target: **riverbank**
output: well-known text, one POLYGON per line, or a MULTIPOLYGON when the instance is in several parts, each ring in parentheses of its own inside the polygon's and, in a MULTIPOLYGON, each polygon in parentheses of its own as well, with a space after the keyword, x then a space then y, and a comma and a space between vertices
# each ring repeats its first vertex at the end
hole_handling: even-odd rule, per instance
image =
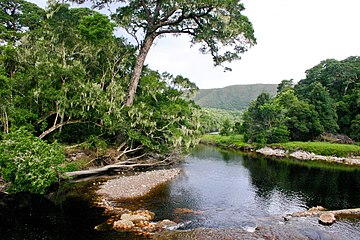
POLYGON ((217 146, 229 149, 251 152, 255 152, 266 156, 277 157, 282 157, 293 158, 298 160, 321 161, 343 164, 347 165, 360 166, 360 146, 351 144, 339 144, 324 142, 294 142, 271 144, 265 147, 260 148, 254 145, 245 143, 242 135, 223 136, 219 135, 204 135, 201 141, 203 143, 217 146))
POLYGON ((100 186, 99 191, 98 189, 96 193, 107 198, 107 199, 114 200, 130 199, 142 197, 148 194, 152 190, 158 186, 165 183, 169 181, 175 177, 180 173, 180 169, 174 168, 175 169, 158 170, 143 172, 133 176, 125 176, 107 181, 107 182, 100 186))

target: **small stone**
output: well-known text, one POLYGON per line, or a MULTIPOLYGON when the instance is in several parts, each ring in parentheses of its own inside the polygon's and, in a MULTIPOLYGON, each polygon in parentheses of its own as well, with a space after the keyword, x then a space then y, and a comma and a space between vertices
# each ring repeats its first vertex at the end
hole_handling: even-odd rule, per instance
POLYGON ((119 220, 115 222, 114 221, 113 228, 116 229, 128 229, 134 227, 135 225, 132 221, 126 220, 119 220))
POLYGON ((290 215, 285 216, 283 217, 284 221, 288 221, 293 217, 290 215))
POLYGON ((324 225, 329 225, 333 224, 336 220, 336 219, 333 213, 324 213, 320 215, 319 219, 319 223, 323 224, 324 225))
POLYGON ((134 223, 136 223, 142 221, 147 221, 148 219, 147 217, 140 215, 123 214, 122 214, 121 216, 121 220, 125 220, 130 221, 134 223))
POLYGON ((170 230, 176 230, 174 229, 178 228, 179 225, 176 223, 167 219, 164 220, 157 223, 156 222, 156 226, 159 228, 162 228, 170 230))

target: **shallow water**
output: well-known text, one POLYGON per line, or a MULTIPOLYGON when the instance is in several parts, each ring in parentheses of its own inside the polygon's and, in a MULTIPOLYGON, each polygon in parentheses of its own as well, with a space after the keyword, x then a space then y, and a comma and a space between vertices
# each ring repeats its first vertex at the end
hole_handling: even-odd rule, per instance
MULTIPOLYGON (((305 210, 313 206, 320 205, 329 209, 358 208, 360 204, 360 170, 352 168, 314 163, 304 163, 296 161, 273 159, 223 150, 212 147, 200 145, 187 157, 181 174, 170 183, 159 187, 148 196, 134 201, 114 202, 114 204, 132 209, 145 208, 156 213, 156 220, 168 219, 183 223, 183 229, 193 229, 201 227, 219 229, 217 239, 224 239, 225 235, 238 234, 235 229, 252 232, 257 227, 263 229, 263 234, 271 238, 286 239, 290 236, 300 236, 305 239, 360 239, 360 219, 341 219, 331 226, 318 225, 316 218, 299 218, 284 222, 281 217, 289 213, 305 210)), ((94 231, 95 226, 107 220, 102 214, 102 210, 91 205, 92 194, 88 186, 94 186, 92 182, 63 187, 59 196, 64 197, 56 203, 38 196, 21 195, 16 201, 0 200, 0 239, 138 239, 138 237, 117 233, 113 231, 105 232, 94 231)), ((187 236, 179 234, 177 238, 173 235, 174 239, 181 239, 187 236)), ((203 232, 204 237, 209 232, 203 232)))

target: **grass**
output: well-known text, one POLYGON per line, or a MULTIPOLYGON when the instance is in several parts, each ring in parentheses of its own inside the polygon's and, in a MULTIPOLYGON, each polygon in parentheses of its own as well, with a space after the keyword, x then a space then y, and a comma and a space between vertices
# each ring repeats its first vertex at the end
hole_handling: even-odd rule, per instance
POLYGON ((224 136, 220 135, 206 134, 201 138, 201 141, 204 143, 229 146, 231 145, 240 146, 245 146, 250 145, 246 143, 245 144, 243 135, 238 134, 236 135, 224 136))
MULTIPOLYGON (((274 147, 280 147, 292 152, 299 150, 303 150, 308 152, 312 152, 318 155, 329 156, 345 157, 352 156, 360 156, 360 145, 343 144, 339 144, 324 142, 304 142, 294 141, 292 142, 283 143, 279 143, 268 145, 274 147)), ((205 134, 201 140, 203 143, 219 145, 226 147, 237 146, 251 146, 246 143, 245 144, 243 135, 234 135, 226 136, 205 134)))

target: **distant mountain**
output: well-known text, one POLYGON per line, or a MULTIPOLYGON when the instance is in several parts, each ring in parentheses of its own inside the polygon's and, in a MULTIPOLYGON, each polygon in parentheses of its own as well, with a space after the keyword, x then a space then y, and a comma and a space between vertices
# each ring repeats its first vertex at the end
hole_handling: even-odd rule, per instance
POLYGON ((236 85, 228 86, 223 88, 209 89, 200 89, 200 90, 193 99, 196 103, 202 107, 214 108, 230 110, 242 110, 246 108, 251 101, 256 99, 259 94, 266 92, 273 96, 277 93, 277 84, 251 84, 249 85, 236 85))

